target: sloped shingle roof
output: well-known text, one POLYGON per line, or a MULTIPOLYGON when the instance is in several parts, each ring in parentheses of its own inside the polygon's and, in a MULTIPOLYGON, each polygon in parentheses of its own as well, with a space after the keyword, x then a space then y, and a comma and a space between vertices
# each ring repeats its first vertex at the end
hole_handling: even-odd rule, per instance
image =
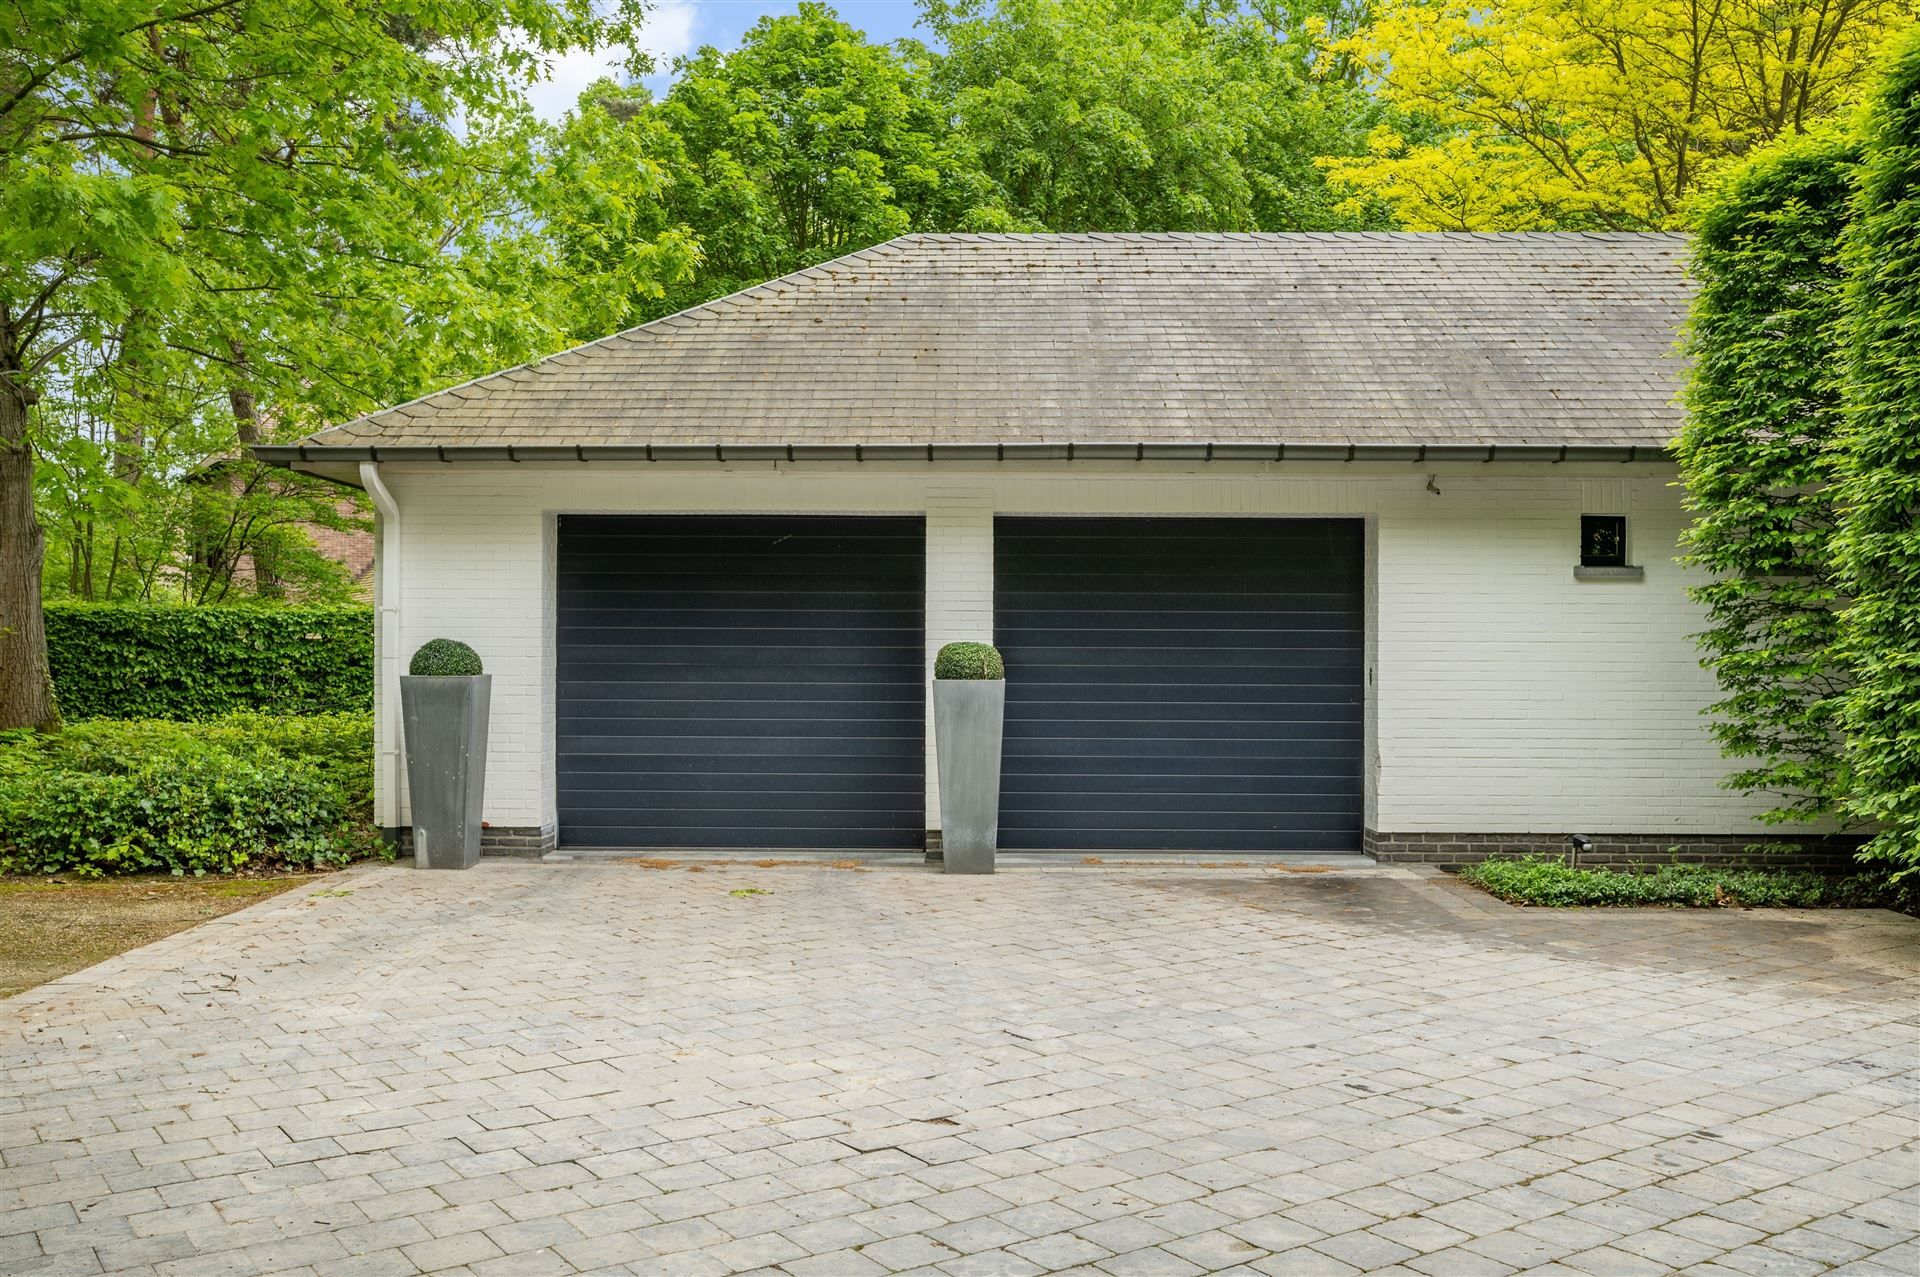
POLYGON ((1677 430, 1680 363, 1673 347, 1690 295, 1679 234, 917 235, 903 237, 549 358, 321 431, 307 447, 396 448, 1045 443, 1663 446, 1677 430))

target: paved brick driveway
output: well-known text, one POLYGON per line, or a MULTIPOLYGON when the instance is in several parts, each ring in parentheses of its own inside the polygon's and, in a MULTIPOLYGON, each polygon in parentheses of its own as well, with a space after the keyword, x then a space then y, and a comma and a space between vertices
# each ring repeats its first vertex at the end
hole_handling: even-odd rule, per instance
POLYGON ((374 869, 293 893, 0 1004, 0 1273, 560 1273, 1013 1274, 1076 1269, 1108 1274, 1575 1271, 1589 1274, 1919 1272, 1920 923, 1886 914, 1552 914, 1506 909, 1453 884, 1392 870, 1331 873, 1149 868, 1026 870, 983 881, 896 870, 490 863, 467 875, 374 869))

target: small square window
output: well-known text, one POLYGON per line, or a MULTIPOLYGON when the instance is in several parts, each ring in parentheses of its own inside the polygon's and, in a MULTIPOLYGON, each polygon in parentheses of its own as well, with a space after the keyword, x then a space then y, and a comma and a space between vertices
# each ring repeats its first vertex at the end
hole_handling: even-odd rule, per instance
POLYGON ((1626 517, 1616 515, 1582 515, 1581 522, 1580 564, 1583 567, 1627 567, 1626 517))

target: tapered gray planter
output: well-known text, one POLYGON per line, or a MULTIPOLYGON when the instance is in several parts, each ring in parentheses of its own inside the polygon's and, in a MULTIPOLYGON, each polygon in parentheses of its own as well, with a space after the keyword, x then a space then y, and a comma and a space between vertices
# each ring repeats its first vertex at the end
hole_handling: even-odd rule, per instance
POLYGON ((467 869, 479 860, 488 727, 491 675, 468 676, 403 676, 399 679, 416 866, 433 869, 467 869))
POLYGON ((933 686, 941 820, 941 842, 945 873, 988 874, 994 873, 997 842, 1005 688, 1004 680, 934 679, 933 686))

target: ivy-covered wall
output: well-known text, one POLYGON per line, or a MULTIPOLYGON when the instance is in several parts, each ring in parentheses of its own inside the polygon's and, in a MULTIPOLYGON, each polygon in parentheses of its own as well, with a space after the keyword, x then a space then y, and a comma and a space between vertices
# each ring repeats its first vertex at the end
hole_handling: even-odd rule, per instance
POLYGON ((1868 854, 1920 869, 1920 28, 1896 43, 1884 81, 1871 98, 1861 126, 1863 153, 1846 253, 1849 283, 1845 383, 1847 426, 1841 446, 1839 555, 1841 586, 1851 599, 1843 620, 1843 645, 1853 678, 1845 713, 1854 815, 1879 827, 1868 854))
POLYGON ((370 710, 374 679, 372 610, 366 606, 218 607, 53 603, 46 607, 48 647, 60 712, 67 721, 100 718, 208 719, 248 709, 286 715, 370 710))
POLYGON ((1861 855, 1920 872, 1920 29, 1891 47, 1884 75, 1857 121, 1775 144, 1732 174, 1701 203, 1692 267, 1701 287, 1687 338, 1693 371, 1679 456, 1694 519, 1686 551, 1714 579, 1695 593, 1710 613, 1700 644, 1721 688, 1714 727, 1726 754, 1742 763, 1726 785, 1772 798, 1774 819, 1833 819, 1872 835, 1861 855))
POLYGON ((1836 724, 1846 681, 1837 653, 1839 622, 1833 558, 1835 439, 1842 427, 1841 367, 1836 355, 1845 291, 1840 249, 1860 146, 1848 130, 1832 129, 1765 149, 1728 175, 1701 207, 1689 267, 1699 286, 1686 338, 1693 366, 1686 396, 1688 419, 1676 447, 1693 522, 1684 544, 1688 559, 1711 575, 1691 591, 1709 615, 1698 641, 1723 693, 1712 709, 1712 729, 1727 755, 1743 764, 1726 780, 1729 787, 1769 795, 1775 820, 1830 818, 1845 792, 1845 766, 1836 724))

